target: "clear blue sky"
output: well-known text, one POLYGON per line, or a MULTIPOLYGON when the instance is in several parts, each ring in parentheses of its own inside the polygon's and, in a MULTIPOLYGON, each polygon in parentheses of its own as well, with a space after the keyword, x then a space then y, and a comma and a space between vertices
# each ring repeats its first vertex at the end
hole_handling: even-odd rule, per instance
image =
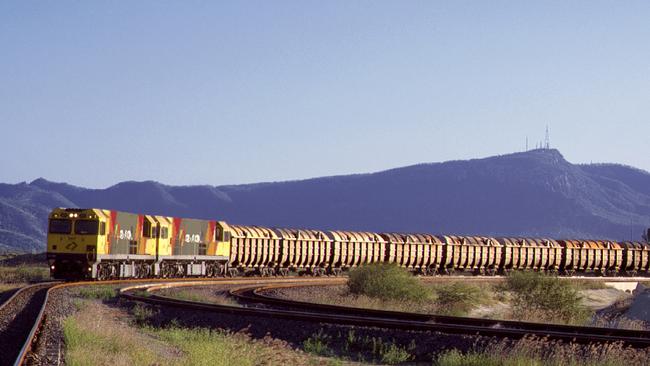
POLYGON ((551 128, 551 143, 571 162, 619 162, 650 171, 650 1, 363 1, 173 1, 74 1, 37 2, 18 0, 0 2, 0 182, 15 183, 40 177, 90 187, 106 187, 123 180, 155 180, 169 184, 219 184, 282 180, 376 171, 409 164, 489 156, 523 150, 528 135, 531 146, 543 138, 546 124, 551 128))

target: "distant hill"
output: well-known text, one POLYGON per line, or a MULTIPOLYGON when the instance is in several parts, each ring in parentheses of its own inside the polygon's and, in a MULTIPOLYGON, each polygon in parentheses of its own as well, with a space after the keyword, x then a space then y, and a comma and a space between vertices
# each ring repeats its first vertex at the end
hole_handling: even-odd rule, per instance
POLYGON ((305 228, 471 234, 502 236, 506 235, 624 239, 639 239, 644 228, 650 226, 650 172, 616 164, 575 165, 567 162, 557 150, 534 150, 525 152, 474 160, 421 164, 369 174, 328 177, 294 181, 228 186, 169 186, 154 182, 123 182, 105 189, 89 189, 38 179, 28 184, 0 184, 0 250, 43 250, 47 214, 52 207, 98 207, 135 212, 187 217, 221 219, 234 223, 305 228))

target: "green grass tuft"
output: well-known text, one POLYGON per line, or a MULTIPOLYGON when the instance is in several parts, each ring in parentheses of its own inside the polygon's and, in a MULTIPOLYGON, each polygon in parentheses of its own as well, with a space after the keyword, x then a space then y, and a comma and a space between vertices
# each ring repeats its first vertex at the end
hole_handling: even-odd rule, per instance
POLYGON ((109 285, 94 285, 80 288, 78 292, 79 296, 87 299, 108 300, 112 299, 112 298, 116 297, 116 289, 109 285))
POLYGON ((63 322, 64 339, 66 347, 66 353, 65 364, 72 366, 90 366, 100 364, 110 364, 119 363, 133 365, 151 365, 156 364, 157 358, 149 349, 143 348, 141 344, 134 343, 127 339, 123 339, 117 334, 103 335, 100 330, 95 331, 83 326, 74 318, 70 317, 63 322))
POLYGON ((219 366, 236 365, 240 366, 255 365, 261 354, 259 349, 250 342, 233 336, 233 334, 224 331, 202 328, 192 329, 172 327, 160 329, 149 329, 148 332, 161 340, 179 348, 183 353, 183 360, 182 364, 189 365, 210 365, 219 366))

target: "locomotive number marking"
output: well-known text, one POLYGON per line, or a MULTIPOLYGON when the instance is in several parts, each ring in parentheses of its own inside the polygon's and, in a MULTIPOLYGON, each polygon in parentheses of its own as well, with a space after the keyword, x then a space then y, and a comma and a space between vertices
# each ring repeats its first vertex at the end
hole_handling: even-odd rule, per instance
POLYGON ((188 243, 199 243, 200 241, 200 235, 196 234, 187 234, 185 235, 185 239, 184 241, 188 243))
POLYGON ((120 230, 119 234, 119 238, 123 240, 124 239, 130 240, 132 239, 132 235, 131 230, 120 230))

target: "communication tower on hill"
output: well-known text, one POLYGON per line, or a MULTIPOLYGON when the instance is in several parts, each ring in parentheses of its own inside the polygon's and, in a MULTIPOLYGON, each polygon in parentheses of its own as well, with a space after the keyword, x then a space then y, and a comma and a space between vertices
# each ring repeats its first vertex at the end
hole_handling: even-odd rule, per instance
POLYGON ((550 149, 550 141, 549 130, 548 125, 546 126, 545 141, 544 148, 546 149, 550 149))

